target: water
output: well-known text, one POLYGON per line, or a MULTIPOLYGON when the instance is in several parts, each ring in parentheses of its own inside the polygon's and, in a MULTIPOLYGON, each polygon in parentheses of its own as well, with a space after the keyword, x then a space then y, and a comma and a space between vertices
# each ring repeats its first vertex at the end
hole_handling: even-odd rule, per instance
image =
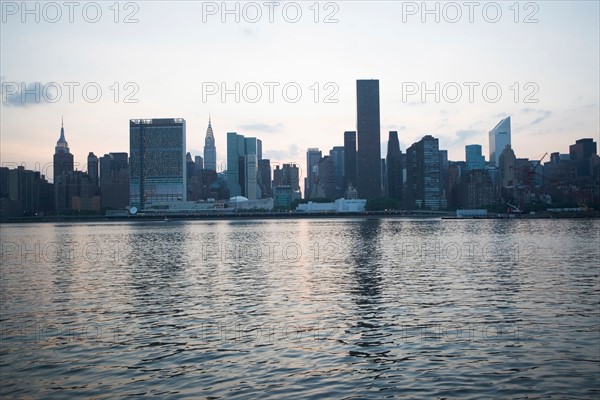
POLYGON ((599 398, 600 394, 600 301, 599 266, 600 220, 479 220, 334 219, 310 220, 48 224, 2 225, 0 381, 2 398, 31 397, 35 398, 153 396, 173 398, 370 398, 403 397, 599 398))

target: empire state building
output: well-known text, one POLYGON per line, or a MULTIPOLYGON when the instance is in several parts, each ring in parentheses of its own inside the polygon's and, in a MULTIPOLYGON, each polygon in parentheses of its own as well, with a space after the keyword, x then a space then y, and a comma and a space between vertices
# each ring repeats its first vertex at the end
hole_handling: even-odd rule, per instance
POLYGON ((55 148, 55 152, 53 158, 53 178, 55 184, 59 182, 64 172, 72 172, 74 168, 74 160, 73 156, 70 152, 68 145, 68 143, 65 138, 64 129, 64 125, 61 120, 61 130, 60 137, 57 142, 55 148))

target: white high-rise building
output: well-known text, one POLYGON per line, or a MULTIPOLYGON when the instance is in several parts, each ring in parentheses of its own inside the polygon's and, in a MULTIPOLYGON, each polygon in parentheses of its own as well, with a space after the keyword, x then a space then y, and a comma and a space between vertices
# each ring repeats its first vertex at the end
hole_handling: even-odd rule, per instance
POLYGON ((510 116, 509 116, 499 122, 489 133, 489 160, 490 164, 498 166, 499 164, 499 158, 506 145, 511 145, 511 127, 510 116))

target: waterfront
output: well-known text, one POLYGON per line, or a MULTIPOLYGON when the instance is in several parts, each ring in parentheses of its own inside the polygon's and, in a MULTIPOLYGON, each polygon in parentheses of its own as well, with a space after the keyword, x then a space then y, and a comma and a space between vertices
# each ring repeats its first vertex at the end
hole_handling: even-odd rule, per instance
POLYGON ((308 220, 160 221, 1 225, 2 265, 0 273, 1 323, 1 393, 2 397, 98 397, 131 396, 254 398, 307 397, 319 398, 446 397, 564 397, 595 398, 600 394, 600 287, 598 277, 600 220, 469 220, 353 218, 308 220))

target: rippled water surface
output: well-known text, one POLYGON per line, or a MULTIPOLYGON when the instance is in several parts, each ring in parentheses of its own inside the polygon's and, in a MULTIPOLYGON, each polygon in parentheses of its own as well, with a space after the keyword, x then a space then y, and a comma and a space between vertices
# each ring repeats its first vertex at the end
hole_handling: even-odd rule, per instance
POLYGON ((308 220, 1 225, 1 281, 0 395, 5 398, 158 396, 169 398, 317 398, 454 397, 545 398, 598 398, 600 394, 600 300, 599 265, 600 221, 572 220, 480 220, 331 219, 308 220))

